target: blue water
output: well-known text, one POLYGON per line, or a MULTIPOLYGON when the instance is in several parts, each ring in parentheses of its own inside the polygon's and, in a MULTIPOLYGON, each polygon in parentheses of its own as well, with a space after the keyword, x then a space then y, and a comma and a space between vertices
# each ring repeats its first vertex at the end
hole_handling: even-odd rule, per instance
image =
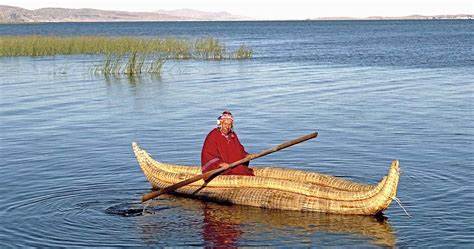
POLYGON ((212 36, 221 39, 231 50, 243 44, 252 47, 255 56, 250 60, 199 61, 195 60, 168 61, 160 78, 145 75, 136 79, 110 78, 91 74, 91 69, 104 59, 99 55, 0 58, 0 246, 273 246, 440 247, 472 247, 474 243, 473 197, 474 125, 474 60, 473 56, 474 24, 471 20, 456 21, 200 22, 128 23, 59 23, 27 25, 0 25, 0 35, 88 35, 198 38, 212 36), (151 202, 144 211, 138 199, 151 188, 138 166, 131 149, 131 142, 136 141, 158 160, 180 164, 199 164, 202 141, 223 109, 231 109, 236 119, 236 131, 249 152, 256 152, 314 131, 320 132, 318 138, 253 161, 253 165, 271 165, 327 173, 363 183, 374 183, 387 173, 391 159, 400 159, 401 173, 398 195, 412 219, 394 202, 384 213, 384 222, 371 217, 344 216, 268 210, 248 207, 226 206, 167 196, 151 202))

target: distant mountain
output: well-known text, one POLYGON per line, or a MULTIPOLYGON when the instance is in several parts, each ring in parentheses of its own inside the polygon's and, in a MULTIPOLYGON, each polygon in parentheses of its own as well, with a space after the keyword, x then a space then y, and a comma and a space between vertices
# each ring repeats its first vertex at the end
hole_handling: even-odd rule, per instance
POLYGON ((251 18, 234 15, 226 12, 206 12, 187 9, 168 11, 161 10, 154 12, 138 12, 116 11, 89 9, 46 8, 31 10, 12 6, 0 5, 0 22, 90 22, 113 21, 215 21, 238 20, 247 20, 251 18))
POLYGON ((252 19, 252 18, 241 16, 234 15, 227 12, 207 12, 190 9, 180 9, 176 10, 161 10, 155 11, 155 13, 172 16, 176 16, 186 18, 197 20, 248 20, 252 19))

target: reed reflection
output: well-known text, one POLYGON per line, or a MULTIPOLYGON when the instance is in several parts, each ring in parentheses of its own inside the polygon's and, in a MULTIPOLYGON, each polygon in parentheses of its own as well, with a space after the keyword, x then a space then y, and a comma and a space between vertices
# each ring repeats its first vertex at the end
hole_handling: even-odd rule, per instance
MULTIPOLYGON (((237 205, 233 206, 224 206, 217 204, 209 203, 204 207, 205 221, 210 222, 212 226, 220 225, 226 229, 219 232, 223 233, 214 235, 204 234, 208 237, 218 238, 226 233, 229 235, 233 243, 241 237, 245 240, 245 236, 254 233, 273 233, 273 237, 278 237, 281 232, 288 233, 300 238, 310 236, 306 241, 311 241, 311 234, 324 233, 331 233, 346 234, 350 237, 369 239, 369 243, 379 245, 390 246, 394 246, 396 242, 396 238, 386 217, 382 216, 376 216, 338 215, 309 212, 300 212, 276 210, 270 210, 237 205)), ((217 242, 225 242, 225 240, 221 239, 217 242)), ((213 246, 216 241, 210 241, 213 246)), ((225 243, 219 245, 228 246, 225 243)))
MULTIPOLYGON (((191 229, 202 229, 202 241, 193 243, 207 247, 263 246, 263 244, 254 244, 253 237, 262 234, 276 238, 289 234, 297 239, 294 244, 302 243, 301 238, 310 243, 315 235, 322 233, 334 234, 365 240, 370 244, 392 247, 396 245, 396 237, 386 217, 380 216, 335 215, 310 212, 303 212, 272 210, 236 205, 230 206, 173 196, 166 195, 160 202, 150 202, 150 208, 154 205, 170 205, 174 207, 167 210, 165 215, 162 211, 151 216, 163 215, 158 223, 146 222, 141 225, 144 238, 147 238, 147 244, 155 244, 153 238, 162 237, 172 238, 169 233, 170 227, 177 226, 176 221, 171 217, 178 214, 182 216, 184 212, 192 217, 193 223, 177 225, 191 229), (168 235, 159 235, 164 231, 168 231, 168 235), (169 216, 166 222, 165 216, 169 216)), ((153 221, 149 216, 145 221, 153 221)), ((258 243, 262 243, 262 238, 259 238, 258 243)), ((167 245, 174 245, 170 241, 167 245)), ((339 245, 336 241, 333 245, 339 245)), ((274 239, 272 243, 277 243, 274 239)), ((192 231, 194 235, 196 231, 192 231)))
POLYGON ((229 218, 232 214, 221 215, 229 210, 225 205, 223 209, 221 209, 214 205, 204 204, 203 209, 204 218, 203 221, 203 229, 202 236, 206 246, 206 248, 223 247, 235 247, 238 245, 236 243, 239 239, 243 232, 239 229, 239 223, 229 218))

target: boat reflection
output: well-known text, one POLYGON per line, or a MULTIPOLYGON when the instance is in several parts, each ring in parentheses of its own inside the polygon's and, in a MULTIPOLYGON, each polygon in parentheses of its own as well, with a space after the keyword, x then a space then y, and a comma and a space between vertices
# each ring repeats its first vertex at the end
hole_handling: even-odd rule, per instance
POLYGON ((243 232, 239 229, 239 224, 232 220, 227 218, 228 214, 223 217, 219 217, 219 213, 221 213, 217 207, 217 209, 211 205, 205 204, 203 208, 204 212, 203 228, 202 235, 205 242, 206 247, 212 247, 210 248, 219 247, 235 247, 238 245, 236 243, 243 232))
MULTIPOLYGON (((303 237, 311 241, 311 236, 322 233, 333 234, 338 234, 349 238, 364 239, 370 244, 392 247, 396 245, 396 237, 387 219, 383 216, 336 215, 311 212, 302 212, 264 209, 246 206, 234 205, 230 206, 190 199, 166 195, 161 199, 150 202, 149 206, 153 209, 153 205, 170 205, 174 207, 168 212, 185 212, 190 216, 201 220, 202 224, 192 229, 202 229, 202 245, 206 247, 228 247, 251 246, 256 243, 248 242, 250 237, 264 234, 276 237, 281 233, 290 234, 299 238, 303 237)), ((156 235, 158 231, 164 229, 162 221, 155 224, 146 223, 142 228, 143 236, 149 239, 156 235)), ((149 240, 147 244, 155 244, 149 240)), ((269 244, 276 243, 269 240, 269 244)), ((198 221, 194 220, 194 224, 198 221)))

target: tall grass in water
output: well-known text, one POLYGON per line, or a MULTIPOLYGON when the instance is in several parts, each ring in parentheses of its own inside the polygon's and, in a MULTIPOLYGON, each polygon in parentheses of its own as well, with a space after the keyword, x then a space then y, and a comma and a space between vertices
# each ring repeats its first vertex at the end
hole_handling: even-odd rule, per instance
POLYGON ((155 58, 147 59, 148 54, 135 51, 131 53, 127 54, 107 54, 102 65, 97 65, 93 71, 97 74, 102 74, 105 76, 116 76, 125 75, 129 77, 132 77, 140 75, 143 73, 151 74, 156 76, 160 76, 162 72, 166 59, 161 56, 155 56, 155 58))
POLYGON ((141 54, 140 54, 136 51, 134 51, 129 55, 128 60, 125 69, 126 67, 125 72, 126 75, 131 76, 138 75, 142 73, 142 68, 144 64, 145 56, 141 54))
POLYGON ((218 60, 223 59, 224 59, 226 55, 225 48, 217 39, 210 37, 211 38, 197 39, 194 45, 195 53, 197 58, 218 60))
POLYGON ((94 72, 106 75, 123 75, 132 76, 139 75, 145 72, 156 75, 161 75, 166 59, 200 59, 211 60, 234 59, 247 59, 252 57, 252 50, 242 45, 236 52, 228 52, 224 44, 215 38, 210 37, 194 40, 190 40, 170 38, 144 38, 122 37, 83 36, 71 37, 49 36, 0 36, 0 57, 29 56, 44 56, 61 55, 84 54, 104 54, 105 56, 103 63, 95 67, 94 72), (151 57, 155 59, 146 59, 151 57))
POLYGON ((147 70, 148 73, 155 75, 161 75, 161 73, 163 69, 163 67, 166 61, 164 58, 157 58, 153 59, 149 66, 147 70))
POLYGON ((172 38, 146 38, 124 37, 81 36, 73 37, 47 36, 0 36, 0 56, 41 56, 60 55, 83 54, 122 54, 135 52, 144 54, 151 53, 160 53, 171 59, 209 59, 216 60, 237 58, 238 59, 251 58, 251 50, 241 46, 237 52, 228 52, 223 44, 214 38, 197 39, 196 41, 172 38))
POLYGON ((96 66, 95 70, 94 70, 96 74, 113 75, 117 75, 121 73, 121 60, 123 55, 121 54, 109 54, 111 53, 107 54, 103 62, 103 65, 100 65, 96 66))
POLYGON ((242 44, 236 52, 235 51, 235 56, 233 56, 237 59, 244 59, 251 58, 253 52, 251 48, 246 47, 243 45, 242 44))

